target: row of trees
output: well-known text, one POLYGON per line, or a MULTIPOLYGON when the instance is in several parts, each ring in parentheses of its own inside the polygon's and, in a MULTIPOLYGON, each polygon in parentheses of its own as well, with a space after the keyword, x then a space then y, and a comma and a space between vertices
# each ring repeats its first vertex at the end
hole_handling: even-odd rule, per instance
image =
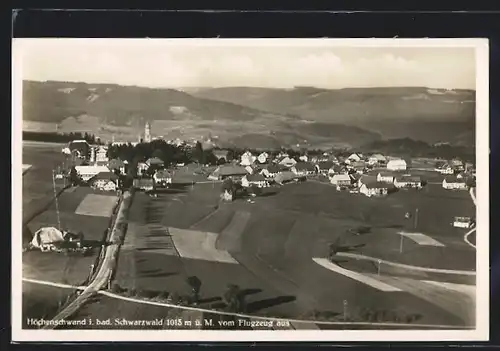
POLYGON ((97 144, 101 145, 103 144, 101 140, 93 134, 89 133, 73 132, 67 133, 47 132, 43 132, 23 131, 23 140, 36 141, 44 142, 65 143, 69 142, 73 140, 86 140, 90 144, 97 144))

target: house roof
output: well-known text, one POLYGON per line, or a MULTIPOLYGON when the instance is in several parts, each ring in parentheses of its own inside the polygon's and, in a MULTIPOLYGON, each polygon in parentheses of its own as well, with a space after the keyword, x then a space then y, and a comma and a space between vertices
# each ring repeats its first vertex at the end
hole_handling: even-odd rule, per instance
POLYGON ((229 152, 228 150, 213 150, 213 154, 218 158, 226 158, 229 152))
POLYGON ((395 177, 395 174, 391 172, 379 172, 378 174, 382 177, 395 177))
POLYGON ((372 182, 364 185, 370 189, 386 189, 390 188, 390 185, 386 183, 382 182, 372 182))
POLYGON ((375 154, 374 154, 370 156, 371 159, 375 159, 385 161, 386 159, 387 158, 383 155, 379 153, 375 154))
POLYGON ((314 165, 312 163, 308 162, 297 162, 294 166, 296 170, 301 170, 314 171, 315 169, 314 165))
POLYGON ((250 182, 257 182, 264 181, 266 180, 264 176, 260 174, 256 173, 258 174, 252 174, 246 175, 246 179, 250 182))
POLYGON ((366 166, 365 162, 361 161, 357 161, 352 163, 351 162, 351 166, 355 168, 362 168, 366 167, 366 166))
POLYGON ((335 165, 333 161, 322 161, 318 163, 318 166, 320 170, 328 170, 335 166, 335 165))
POLYGON ((161 164, 165 163, 159 158, 157 157, 154 157, 150 158, 145 162, 151 165, 157 164, 161 164))
POLYGON ((296 163, 298 162, 294 160, 294 159, 287 156, 279 160, 279 163, 296 163))
POLYGON ((399 182, 421 182, 421 177, 419 176, 403 175, 401 176, 397 176, 396 179, 399 182))
POLYGON ((347 174, 337 174, 333 176, 332 179, 335 180, 339 181, 340 180, 351 181, 351 177, 347 174))
POLYGON ((448 183, 466 183, 466 179, 465 177, 460 179, 455 176, 449 176, 444 178, 444 180, 448 183))
POLYGON ((114 180, 118 179, 118 176, 112 172, 108 171, 104 171, 97 174, 90 179, 90 181, 103 180, 114 180))
POLYGON ((408 163, 405 160, 401 159, 393 159, 389 161, 388 164, 389 165, 399 164, 404 165, 402 164, 406 165, 408 163))
POLYGON ((269 173, 277 173, 282 171, 287 168, 282 165, 276 164, 269 164, 264 167, 265 170, 266 168, 269 173))
POLYGON ((364 175, 359 179, 361 183, 366 184, 373 183, 377 182, 377 181, 375 176, 368 175, 364 175))
POLYGON ((109 170, 107 166, 75 166, 76 171, 79 173, 90 174, 94 173, 97 174, 101 172, 109 172, 109 170))
POLYGON ((244 167, 233 165, 224 165, 219 167, 214 171, 215 176, 216 175, 228 176, 233 175, 244 175, 248 174, 248 172, 244 167))
POLYGON ((133 182, 134 186, 138 186, 145 185, 153 186, 154 184, 154 182, 152 178, 137 178, 133 180, 133 182))
POLYGON ((294 179, 298 177, 292 172, 290 171, 284 171, 276 176, 276 181, 280 182, 281 181, 293 180, 294 179))

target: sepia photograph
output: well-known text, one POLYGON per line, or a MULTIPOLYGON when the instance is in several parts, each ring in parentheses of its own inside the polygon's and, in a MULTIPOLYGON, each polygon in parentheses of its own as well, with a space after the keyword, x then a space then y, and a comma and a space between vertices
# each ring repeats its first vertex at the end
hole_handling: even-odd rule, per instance
POLYGON ((478 39, 46 39, 13 39, 12 284, 12 336, 22 341, 271 341, 275 340, 380 341, 487 340, 489 328, 488 40, 478 39))

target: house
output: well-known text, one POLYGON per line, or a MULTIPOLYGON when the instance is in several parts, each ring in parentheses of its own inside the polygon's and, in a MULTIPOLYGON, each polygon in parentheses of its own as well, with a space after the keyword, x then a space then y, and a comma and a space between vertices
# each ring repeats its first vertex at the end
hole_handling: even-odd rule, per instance
POLYGON ((256 158, 251 152, 247 151, 241 156, 240 166, 249 166, 255 163, 256 159, 256 158))
POLYGON ((291 167, 291 171, 298 176, 310 176, 316 174, 316 170, 315 166, 311 163, 307 162, 298 162, 293 166, 291 167))
POLYGON ((287 171, 283 171, 277 174, 275 178, 275 182, 282 185, 296 180, 298 178, 297 177, 293 172, 286 170, 287 171))
POLYGON ((98 162, 105 162, 109 161, 108 157, 107 156, 107 148, 103 146, 100 146, 96 149, 95 154, 95 161, 98 162))
POLYGON ((305 162, 307 162, 309 159, 307 155, 301 155, 300 157, 299 155, 299 160, 305 162))
POLYGON ((208 178, 212 180, 223 180, 229 178, 236 180, 239 180, 244 176, 248 174, 248 172, 244 167, 228 164, 230 165, 222 165, 218 167, 214 171, 208 178))
POLYGON ((274 178, 279 174, 288 169, 284 166, 275 164, 271 164, 267 165, 259 172, 267 178, 274 178))
POLYGON ((266 163, 269 157, 269 154, 266 152, 262 152, 257 158, 258 162, 261 164, 262 164, 266 163))
POLYGON ((417 176, 406 175, 396 176, 394 182, 394 186, 397 188, 422 188, 422 182, 421 177, 417 176))
POLYGON ((140 176, 144 174, 149 168, 149 165, 147 163, 143 162, 138 162, 137 167, 137 174, 140 176))
POLYGON ((133 187, 144 191, 150 191, 154 190, 154 180, 151 178, 138 178, 133 180, 133 187))
POLYGON ((386 157, 379 153, 375 154, 374 154, 369 157, 368 162, 371 165, 381 165, 386 163, 387 161, 386 157))
POLYGON ((401 159, 391 159, 387 164, 387 169, 393 171, 397 171, 406 170, 407 168, 407 164, 405 160, 401 159))
POLYGON ((108 164, 108 168, 112 171, 118 170, 122 174, 126 174, 126 163, 120 159, 111 159, 108 164))
POLYGON ((467 229, 471 228, 474 224, 474 221, 469 217, 454 217, 453 226, 459 228, 463 228, 467 229))
POLYGON ((150 167, 154 166, 155 167, 162 167, 164 166, 164 162, 159 158, 157 157, 151 157, 153 158, 149 158, 146 162, 147 166, 150 167))
POLYGON ((172 182, 172 175, 167 170, 163 169, 159 170, 157 170, 153 175, 153 179, 155 183, 155 184, 159 185, 166 186, 166 184, 171 184, 172 182))
POLYGON ((241 185, 244 187, 256 186, 260 188, 267 187, 269 186, 268 182, 264 176, 260 174, 248 174, 250 175, 246 175, 242 178, 241 185))
POLYGON ((298 162, 294 160, 294 159, 287 156, 285 157, 278 162, 280 163, 278 164, 283 165, 289 168, 293 167, 293 166, 298 162))
POLYGON ((106 191, 116 191, 118 186, 118 176, 112 172, 108 170, 108 171, 101 172, 91 178, 88 182, 91 187, 95 189, 106 191))
POLYGON ((355 184, 356 186, 360 187, 364 184, 372 184, 377 183, 377 178, 376 176, 366 175, 362 175, 357 181, 355 184))
POLYGON ((353 162, 358 162, 362 160, 362 154, 356 153, 352 153, 345 161, 345 163, 349 164, 353 162))
POLYGON ((461 180, 454 176, 448 176, 447 178, 446 176, 442 183, 442 187, 445 189, 452 190, 467 190, 468 188, 466 181, 466 179, 462 178, 461 180))
POLYGON ((355 162, 351 162, 348 167, 349 168, 360 174, 362 174, 365 172, 366 168, 366 163, 363 161, 353 161, 355 162))
POLYGON ((333 161, 322 161, 315 165, 316 171, 319 175, 320 174, 324 176, 328 176, 330 174, 330 170, 334 168, 334 166, 336 166, 333 161))
POLYGON ((228 159, 229 151, 227 150, 213 150, 213 154, 217 160, 218 161, 224 160, 222 161, 227 162, 229 161, 228 159))
POLYGON ((455 173, 455 172, 454 168, 450 165, 448 164, 446 164, 441 167, 434 169, 438 172, 442 174, 449 175, 451 175, 455 173))
POLYGON ((360 183, 360 179, 364 176, 356 172, 353 173, 349 173, 349 177, 351 178, 351 185, 358 187, 360 183))
POLYGON ((81 178, 85 182, 89 180, 98 174, 102 172, 109 172, 109 170, 107 166, 75 166, 75 168, 78 174, 81 178))
POLYGON ((337 185, 337 187, 346 187, 351 186, 352 182, 352 181, 351 177, 347 174, 335 174, 330 179, 331 184, 337 185))
POLYGON ((456 158, 450 161, 450 166, 454 169, 458 171, 464 171, 465 168, 464 165, 463 161, 459 159, 456 158))
POLYGON ((346 168, 338 164, 334 164, 328 171, 328 176, 331 177, 335 174, 339 174, 348 173, 346 168))
POLYGON ((394 183, 395 177, 395 176, 393 173, 389 172, 379 172, 377 175, 377 179, 376 177, 377 182, 383 182, 391 184, 394 183))
POLYGON ((359 191, 359 192, 364 195, 369 197, 376 196, 384 196, 388 195, 390 186, 389 184, 381 182, 374 182, 376 183, 362 184, 359 191))

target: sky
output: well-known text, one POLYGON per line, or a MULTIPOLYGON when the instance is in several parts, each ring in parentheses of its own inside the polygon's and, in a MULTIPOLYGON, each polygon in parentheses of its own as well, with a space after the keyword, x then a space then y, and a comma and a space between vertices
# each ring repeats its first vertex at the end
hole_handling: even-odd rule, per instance
POLYGON ((468 47, 430 46, 387 45, 387 41, 382 45, 356 46, 315 40, 307 43, 291 39, 264 43, 263 42, 211 40, 185 40, 67 39, 20 39, 13 47, 21 53, 23 79, 42 81, 48 80, 133 85, 156 88, 207 87, 246 86, 280 88, 291 88, 295 86, 313 86, 321 88, 423 86, 433 88, 460 89, 475 89, 476 73, 474 48, 468 47))

